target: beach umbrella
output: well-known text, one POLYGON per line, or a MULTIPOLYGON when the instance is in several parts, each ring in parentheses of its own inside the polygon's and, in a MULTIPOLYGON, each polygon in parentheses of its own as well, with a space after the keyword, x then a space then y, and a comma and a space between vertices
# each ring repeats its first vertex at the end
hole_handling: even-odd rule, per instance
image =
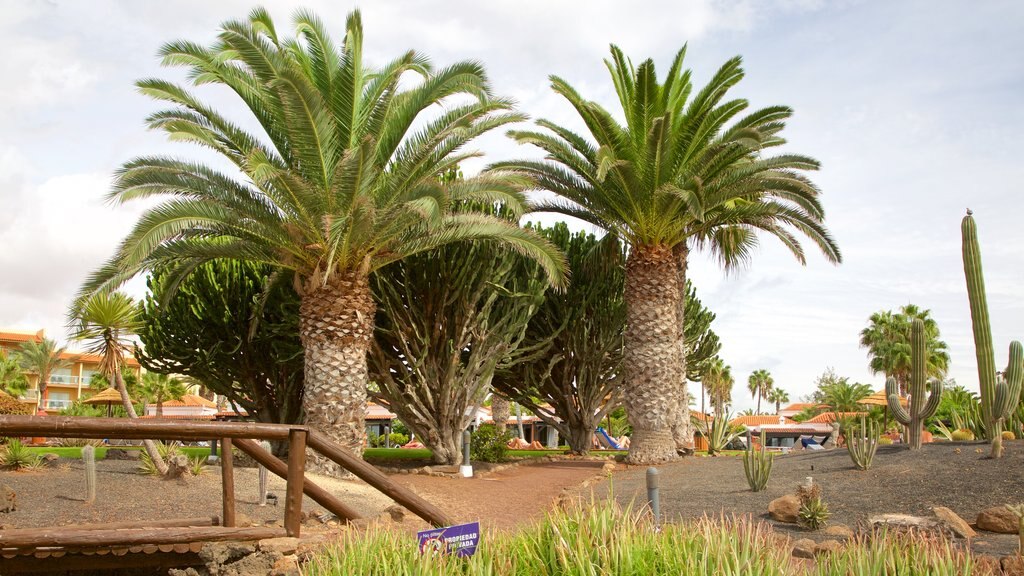
POLYGON ((107 388, 107 389, 85 400, 84 403, 94 405, 106 405, 108 409, 107 412, 107 416, 111 417, 112 405, 116 404, 120 405, 122 400, 119 392, 113 388, 107 388))
MULTIPOLYGON (((887 428, 888 422, 888 402, 885 390, 883 389, 868 396, 859 401, 858 404, 865 405, 884 406, 883 428, 887 428)), ((905 407, 909 406, 907 398, 900 397, 900 404, 905 407)))

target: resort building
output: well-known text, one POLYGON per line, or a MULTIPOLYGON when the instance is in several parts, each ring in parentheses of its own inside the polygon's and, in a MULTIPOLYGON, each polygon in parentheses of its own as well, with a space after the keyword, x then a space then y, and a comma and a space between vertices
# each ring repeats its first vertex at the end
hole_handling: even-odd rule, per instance
MULTIPOLYGON (((67 362, 66 366, 53 371, 47 383, 46 398, 40 398, 38 394, 38 375, 25 372, 30 385, 20 400, 51 413, 56 413, 80 399, 90 396, 95 391, 90 388, 90 381, 99 369, 100 356, 68 350, 61 354, 61 358, 67 362)), ((45 337, 45 331, 29 332, 10 330, 0 330, 0 348, 7 354, 18 353, 25 342, 41 342, 45 337)), ((129 356, 126 360, 126 368, 141 377, 141 366, 135 358, 129 356)))

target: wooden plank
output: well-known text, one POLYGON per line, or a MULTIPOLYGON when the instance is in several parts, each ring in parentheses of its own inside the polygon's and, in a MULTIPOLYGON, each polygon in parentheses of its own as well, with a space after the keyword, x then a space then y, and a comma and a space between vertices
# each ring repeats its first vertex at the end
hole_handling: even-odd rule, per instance
MULTIPOLYGON (((343 520, 349 521, 361 518, 359 513, 332 494, 324 490, 306 478, 303 484, 303 492, 323 507, 343 520)), ((270 472, 282 478, 287 479, 287 466, 282 461, 263 449, 254 440, 236 439, 234 445, 266 468, 270 472)))
MULTIPOLYGON (((220 524, 220 518, 216 516, 206 516, 208 517, 151 520, 98 523, 74 524, 63 525, 59 528, 66 530, 122 529, 145 528, 186 527, 193 526, 197 527, 210 526, 216 526, 220 524)), ((41 530, 50 531, 52 528, 28 528, 22 529, 12 528, 23 533, 33 530, 41 530)), ((0 530, 0 534, 4 534, 5 530, 0 530)))
POLYGON ((310 447, 338 464, 426 521, 436 527, 450 526, 456 523, 453 519, 437 507, 406 488, 394 482, 384 474, 368 463, 334 443, 324 434, 315 430, 309 430, 307 442, 310 447))
POLYGON ((303 426, 244 422, 159 420, 155 419, 99 418, 56 416, 24 416, 0 415, 0 436, 17 437, 63 437, 86 438, 154 439, 177 440, 209 440, 215 438, 251 438, 271 440, 286 440, 291 429, 307 429, 303 426))
POLYGON ((301 529, 302 505, 306 452, 306 432, 302 430, 292 430, 290 434, 285 505, 285 514, 284 525, 289 537, 299 537, 301 529))
POLYGON ((232 439, 225 437, 221 441, 222 493, 222 512, 224 520, 223 525, 227 527, 236 527, 234 479, 233 470, 232 439))
POLYGON ((171 568, 184 568, 188 566, 199 566, 204 564, 199 555, 193 552, 182 554, 172 553, 140 554, 131 554, 121 557, 110 555, 101 557, 93 555, 69 554, 59 558, 54 555, 47 559, 42 560, 30 555, 0 560, 0 574, 20 574, 27 573, 62 574, 68 571, 88 570, 91 574, 107 570, 116 570, 128 568, 148 568, 148 574, 166 573, 171 568))
MULTIPOLYGON (((91 546, 95 547, 112 546, 129 546, 137 544, 156 544, 161 550, 168 551, 172 550, 174 544, 183 543, 224 541, 228 540, 243 541, 279 537, 288 535, 283 528, 273 527, 253 527, 249 528, 215 527, 179 527, 147 529, 95 530, 67 530, 61 527, 45 529, 34 529, 28 534, 21 530, 8 530, 0 533, 0 548, 30 548, 54 546, 91 546)), ((98 554, 105 553, 97 549, 98 554)))

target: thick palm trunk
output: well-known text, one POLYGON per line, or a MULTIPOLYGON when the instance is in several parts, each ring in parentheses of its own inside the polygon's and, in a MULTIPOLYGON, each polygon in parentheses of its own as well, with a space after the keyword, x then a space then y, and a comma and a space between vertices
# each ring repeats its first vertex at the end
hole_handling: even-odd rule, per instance
POLYGON ((671 249, 662 247, 634 246, 627 261, 625 295, 627 310, 624 363, 625 381, 625 405, 633 433, 627 461, 636 465, 670 461, 678 457, 672 428, 679 425, 681 406, 680 385, 684 376, 679 333, 682 329, 678 317, 678 302, 681 297, 678 283, 676 262, 671 249))
MULTIPOLYGON (((302 296, 300 308, 300 335, 304 349, 304 376, 305 388, 303 403, 306 424, 321 431, 339 444, 356 454, 362 454, 365 438, 364 423, 368 382, 367 355, 373 333, 375 306, 366 274, 351 273, 333 279, 326 285, 308 289, 302 296)), ((315 472, 332 475, 348 475, 341 467, 312 450, 308 455, 307 468, 315 472)))
POLYGON ((757 409, 756 413, 759 415, 761 414, 761 396, 760 392, 758 392, 757 397, 757 409))
MULTIPOLYGON (((122 401, 122 404, 129 418, 139 418, 127 392, 123 377, 119 370, 116 370, 113 375, 114 382, 122 401)), ((168 471, 168 466, 159 453, 153 440, 143 440, 144 448, 152 461, 157 471, 160 475, 166 475, 168 471)))
POLYGON ((685 243, 680 243, 673 249, 673 253, 676 269, 676 278, 679 294, 676 308, 677 312, 678 338, 680 364, 679 369, 680 379, 677 391, 678 395, 672 430, 677 452, 684 453, 692 450, 694 446, 693 436, 694 432, 689 409, 689 397, 687 389, 685 331, 686 276, 688 260, 688 249, 685 243))
POLYGON ((509 401, 495 394, 491 398, 492 418, 498 433, 504 435, 507 430, 507 422, 511 414, 511 410, 509 401))

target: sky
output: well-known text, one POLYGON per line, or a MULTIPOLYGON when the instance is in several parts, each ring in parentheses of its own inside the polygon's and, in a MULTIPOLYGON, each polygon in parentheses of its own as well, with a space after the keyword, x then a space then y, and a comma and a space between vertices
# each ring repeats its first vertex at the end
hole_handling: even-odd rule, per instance
MULTIPOLYGON (((748 99, 753 107, 784 104, 796 109, 785 133, 788 150, 818 158, 823 168, 812 177, 822 189, 827 223, 840 245, 845 262, 835 267, 813 252, 803 268, 779 245, 766 237, 749 266, 726 274, 704 255, 694 256, 690 274, 704 303, 719 315, 713 327, 723 341, 722 355, 736 378, 734 410, 754 406, 744 386, 751 371, 766 368, 794 400, 813 391, 815 378, 830 366, 843 376, 881 388, 883 377, 870 374, 858 336, 871 313, 913 303, 931 310, 951 351, 950 377, 976 391, 977 372, 960 248, 960 221, 969 206, 975 213, 983 255, 997 365, 1005 365, 1009 340, 1024 337, 1024 228, 1021 224, 1024 165, 1015 149, 1024 130, 1024 2, 991 0, 986 2, 814 0, 659 1, 625 3, 608 0, 373 1, 264 2, 283 32, 297 7, 317 12, 340 41, 347 12, 362 9, 367 58, 379 64, 412 47, 440 66, 467 59, 483 61, 497 93, 514 98, 525 113, 578 128, 572 109, 549 90, 549 74, 563 76, 587 98, 611 108, 617 103, 603 61, 614 42, 636 61, 652 58, 663 74, 676 50, 688 42, 687 64, 700 87, 728 57, 742 55, 748 75, 730 94, 748 99)), ((202 152, 145 130, 144 118, 161 107, 136 92, 133 81, 149 77, 182 80, 181 71, 161 67, 156 53, 163 43, 181 38, 209 44, 222 21, 244 17, 255 4, 236 0, 156 2, 0 0, 0 36, 6 41, 0 71, 0 237, 0 327, 39 330, 64 341, 64 311, 85 276, 109 256, 145 206, 111 206, 103 201, 117 167, 137 155, 167 154, 204 160, 202 152)), ((476 142, 488 161, 538 156, 495 132, 476 142)), ((208 100, 244 122, 244 109, 221 93, 208 93, 208 100)), ((135 280, 127 289, 140 297, 145 284, 135 280)))

